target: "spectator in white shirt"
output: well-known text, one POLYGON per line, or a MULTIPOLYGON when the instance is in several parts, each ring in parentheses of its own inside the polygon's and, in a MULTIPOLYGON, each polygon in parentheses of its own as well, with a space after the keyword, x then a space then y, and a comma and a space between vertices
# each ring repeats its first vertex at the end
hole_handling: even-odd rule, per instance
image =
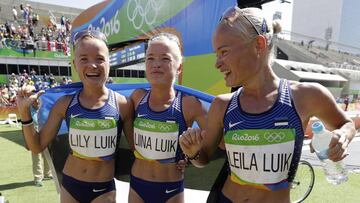
POLYGON ((16 9, 15 6, 14 6, 12 10, 14 19, 14 21, 17 21, 17 14, 18 14, 16 9))

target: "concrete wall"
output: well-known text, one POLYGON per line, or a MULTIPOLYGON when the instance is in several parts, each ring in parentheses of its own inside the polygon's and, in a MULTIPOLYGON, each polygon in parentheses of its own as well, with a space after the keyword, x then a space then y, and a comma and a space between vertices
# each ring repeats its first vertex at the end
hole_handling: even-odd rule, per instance
POLYGON ((288 70, 284 67, 278 63, 277 62, 273 62, 272 67, 273 70, 276 75, 281 78, 285 78, 289 80, 299 81, 299 76, 298 78, 295 74, 291 73, 292 72, 288 70))
POLYGON ((56 58, 49 60, 50 59, 36 58, 32 58, 14 57, 1 57, 0 59, 0 63, 5 64, 21 64, 38 65, 42 65, 61 66, 69 66, 69 62, 67 58, 66 60, 60 59, 54 59, 56 58))
POLYGON ((314 57, 309 51, 303 49, 297 45, 292 45, 291 42, 284 40, 277 40, 274 45, 274 50, 276 50, 276 48, 279 48, 288 56, 288 60, 293 61, 295 61, 309 63, 321 64, 321 62, 315 58, 314 57))
MULTIPOLYGON (((298 76, 293 73, 292 72, 287 66, 294 64, 293 67, 299 67, 299 64, 305 68, 307 67, 305 66, 314 66, 313 68, 319 67, 321 65, 313 64, 303 64, 301 63, 284 60, 275 60, 272 65, 272 68, 274 72, 278 77, 285 78, 289 80, 299 81, 302 82, 302 79, 298 76)), ((343 92, 348 92, 349 84, 348 82, 332 81, 320 81, 315 79, 313 80, 304 80, 306 81, 317 82, 321 84, 327 88, 331 93, 334 97, 334 98, 339 97, 345 93, 343 92)), ((353 86, 355 85, 351 85, 349 86, 353 86)))

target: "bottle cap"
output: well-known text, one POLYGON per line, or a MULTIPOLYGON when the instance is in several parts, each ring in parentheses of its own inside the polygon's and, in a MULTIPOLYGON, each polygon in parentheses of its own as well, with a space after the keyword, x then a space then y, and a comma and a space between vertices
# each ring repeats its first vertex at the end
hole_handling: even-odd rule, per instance
POLYGON ((318 122, 314 122, 312 125, 312 129, 313 133, 318 133, 324 130, 324 124, 323 126, 322 122, 316 121, 318 122))

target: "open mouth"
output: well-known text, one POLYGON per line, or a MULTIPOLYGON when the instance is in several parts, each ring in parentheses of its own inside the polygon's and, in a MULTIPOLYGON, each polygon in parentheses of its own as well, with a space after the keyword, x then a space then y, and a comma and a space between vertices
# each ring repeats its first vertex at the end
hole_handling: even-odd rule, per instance
POLYGON ((224 76, 225 78, 232 72, 230 71, 221 71, 221 72, 224 76))
POLYGON ((90 78, 98 77, 101 75, 98 73, 86 73, 86 76, 90 78))

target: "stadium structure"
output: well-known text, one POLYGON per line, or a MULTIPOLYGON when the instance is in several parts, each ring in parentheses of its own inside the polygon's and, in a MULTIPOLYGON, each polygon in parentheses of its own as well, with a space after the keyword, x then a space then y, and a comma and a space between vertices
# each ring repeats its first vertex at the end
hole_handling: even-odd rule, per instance
POLYGON ((24 36, 16 37, 1 36, 0 61, 0 84, 7 84, 9 75, 13 73, 16 74, 23 73, 24 69, 29 74, 31 70, 35 70, 38 75, 53 74, 58 80, 62 76, 71 76, 71 71, 69 61, 69 55, 65 53, 62 48, 55 43, 56 38, 48 40, 41 39, 38 35, 42 32, 42 28, 46 29, 50 26, 52 27, 56 26, 60 30, 60 18, 63 16, 71 21, 78 15, 80 14, 82 10, 74 8, 49 4, 30 1, 14 0, 2 0, 0 3, 1 12, 0 23, 6 33, 5 26, 7 23, 13 34, 29 28, 23 17, 23 11, 20 10, 20 4, 24 7, 30 6, 34 14, 38 14, 38 21, 37 25, 33 27, 35 36, 30 40, 24 36), (17 11, 17 20, 14 19, 12 10, 14 7, 17 11))

